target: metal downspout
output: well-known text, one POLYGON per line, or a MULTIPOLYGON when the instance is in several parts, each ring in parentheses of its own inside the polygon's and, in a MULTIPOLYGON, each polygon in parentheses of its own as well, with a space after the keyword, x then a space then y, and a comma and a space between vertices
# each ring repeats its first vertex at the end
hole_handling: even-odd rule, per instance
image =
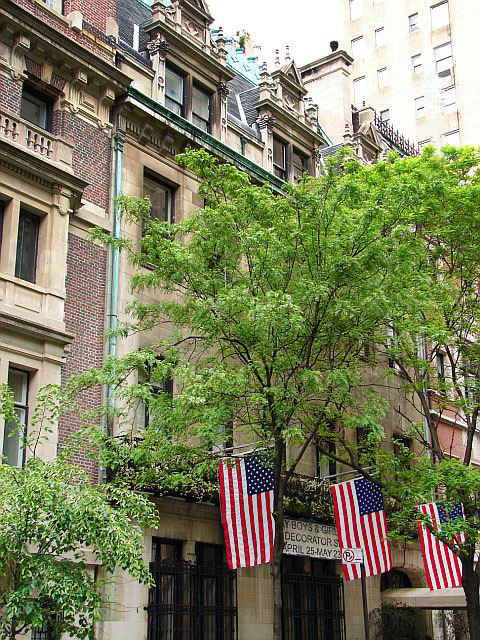
MULTIPOLYGON (((426 444, 427 442, 426 453, 427 457, 431 459, 432 452, 432 448, 431 435, 429 427, 427 418, 423 409, 422 410, 422 415, 424 431, 424 437, 426 444)), ((419 352, 420 358, 423 362, 425 359, 425 347, 423 338, 419 336, 419 352)), ((428 386, 426 385, 424 380, 423 388, 423 392, 426 396, 427 401, 429 401, 429 393, 428 386)))
MULTIPOLYGON (((119 288, 120 252, 118 247, 114 246, 111 253, 110 278, 110 290, 109 311, 108 328, 109 332, 107 348, 107 353, 109 357, 115 357, 117 354, 117 336, 111 333, 118 328, 119 288)), ((112 225, 112 238, 115 240, 120 238, 121 226, 121 221, 120 212, 116 200, 122 192, 123 152, 125 139, 124 134, 120 132, 117 125, 117 131, 114 135, 114 168, 115 166, 112 212, 113 212, 112 225)), ((114 404, 113 389, 113 385, 107 385, 106 398, 108 408, 113 408, 114 404)), ((111 418, 107 422, 107 430, 110 434, 112 430, 111 418)))

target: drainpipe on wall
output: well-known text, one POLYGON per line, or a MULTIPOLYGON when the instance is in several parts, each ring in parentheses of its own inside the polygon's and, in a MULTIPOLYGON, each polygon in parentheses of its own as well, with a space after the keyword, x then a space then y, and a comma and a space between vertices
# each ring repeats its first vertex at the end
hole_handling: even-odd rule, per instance
MULTIPOLYGON (((113 190, 112 217, 112 238, 116 239, 120 238, 121 226, 120 212, 116 202, 117 197, 122 193, 123 151, 125 140, 124 135, 119 126, 119 119, 117 116, 117 127, 114 136, 114 166, 115 168, 113 190)), ((120 253, 118 247, 113 247, 111 251, 109 281, 109 288, 110 294, 109 298, 108 331, 112 332, 116 331, 118 324, 119 292, 119 287, 120 253)), ((114 358, 117 354, 117 339, 116 335, 109 335, 107 343, 107 355, 114 358)), ((112 385, 107 385, 106 396, 107 407, 112 408, 114 407, 113 389, 112 385)), ((107 422, 107 432, 112 434, 112 420, 109 418, 107 422)))
MULTIPOLYGON (((424 437, 426 444, 427 442, 426 454, 428 458, 431 458, 432 452, 431 434, 430 431, 427 418, 424 410, 422 408, 422 415, 424 430, 424 437)), ((419 336, 419 354, 421 361, 425 360, 425 347, 423 338, 419 336)), ((423 391, 426 395, 427 400, 429 403, 429 392, 427 386, 424 381, 424 387, 423 391)))

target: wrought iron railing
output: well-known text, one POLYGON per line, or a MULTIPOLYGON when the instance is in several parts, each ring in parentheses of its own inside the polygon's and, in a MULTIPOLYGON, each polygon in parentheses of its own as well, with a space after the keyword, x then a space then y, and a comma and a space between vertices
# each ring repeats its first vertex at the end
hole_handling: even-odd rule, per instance
POLYGON ((419 148, 406 138, 387 121, 383 121, 379 115, 375 111, 374 121, 376 127, 383 137, 400 150, 403 154, 410 156, 415 156, 419 155, 419 148))
POLYGON ((344 598, 343 582, 341 578, 333 576, 314 575, 313 573, 286 573, 282 574, 283 620, 284 633, 282 640, 345 640, 344 598))
POLYGON ((174 563, 158 562, 149 564, 156 585, 149 591, 149 602, 146 608, 148 613, 148 640, 237 640, 237 604, 236 573, 221 565, 205 566, 184 561, 174 563))

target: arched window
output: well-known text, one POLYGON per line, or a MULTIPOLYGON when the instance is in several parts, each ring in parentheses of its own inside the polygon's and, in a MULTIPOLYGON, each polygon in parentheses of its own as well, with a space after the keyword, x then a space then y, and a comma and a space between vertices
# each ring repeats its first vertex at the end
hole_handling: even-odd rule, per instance
POLYGON ((382 574, 381 579, 380 588, 381 592, 382 592, 388 589, 411 588, 412 584, 410 579, 407 574, 403 572, 396 569, 392 569, 392 570, 386 573, 382 574))

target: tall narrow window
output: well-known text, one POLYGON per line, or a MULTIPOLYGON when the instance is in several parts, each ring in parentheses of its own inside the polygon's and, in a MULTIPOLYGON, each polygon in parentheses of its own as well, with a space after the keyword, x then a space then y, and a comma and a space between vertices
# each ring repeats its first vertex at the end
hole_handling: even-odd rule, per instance
POLYGON ((454 85, 443 90, 441 94, 443 106, 444 113, 451 113, 457 111, 456 89, 454 85))
POLYGON ((366 80, 364 75, 362 77, 355 79, 353 83, 354 89, 354 103, 357 108, 361 108, 365 107, 366 101, 366 80))
POLYGON ((3 449, 3 456, 5 456, 7 463, 12 466, 23 466, 24 460, 24 448, 23 441, 25 434, 28 417, 28 399, 29 373, 21 370, 10 367, 8 373, 8 384, 13 393, 15 411, 17 415, 19 424, 12 424, 5 422, 4 430, 3 449))
POLYGON ((387 71, 386 67, 381 69, 377 70, 377 76, 378 88, 381 89, 385 88, 388 84, 387 71))
POLYGON ((330 458, 319 450, 321 449, 327 451, 328 453, 335 454, 336 452, 335 442, 326 440, 321 440, 316 447, 317 465, 317 474, 319 478, 323 478, 328 477, 332 483, 336 480, 334 477, 337 472, 336 461, 330 458))
POLYGON ((234 637, 233 618, 226 613, 234 606, 235 573, 228 570, 225 565, 224 547, 220 545, 197 543, 196 548, 196 556, 198 571, 198 591, 199 617, 198 621, 199 627, 199 633, 198 637, 207 640, 221 640, 234 637))
POLYGON ((18 230, 16 258, 15 276, 24 280, 34 283, 36 279, 36 269, 39 226, 40 222, 39 217, 24 210, 20 210, 18 230))
POLYGON ((449 42, 434 49, 437 76, 440 80, 441 87, 446 87, 454 84, 453 73, 453 59, 451 42, 449 42))
MULTIPOLYGON (((155 380, 152 367, 146 366, 145 368, 140 370, 138 374, 138 380, 139 384, 143 383, 147 384, 150 388, 151 397, 153 402, 162 394, 168 394, 168 396, 173 397, 174 385, 173 379, 169 377, 169 378, 160 382, 155 380)), ((138 408, 137 417, 137 428, 141 430, 146 429, 155 417, 154 405, 148 405, 145 403, 141 403, 138 408)), ((157 359, 161 362, 161 356, 157 359)))
POLYGON ((350 0, 350 18, 352 21, 357 19, 361 17, 363 14, 363 0, 350 0))
POLYGON ((304 173, 308 172, 308 158, 295 148, 292 155, 293 173, 293 179, 296 184, 302 177, 304 173))
POLYGON ((409 21, 409 32, 412 33, 417 32, 419 29, 419 17, 418 13, 413 13, 415 14, 410 15, 408 19, 409 21))
POLYGON ((151 218, 157 220, 167 222, 172 222, 174 215, 174 189, 168 185, 164 184, 153 176, 145 173, 143 187, 143 196, 149 198, 151 203, 151 218))
POLYGON ((417 54, 411 57, 412 69, 412 75, 417 75, 421 73, 422 71, 422 61, 421 54, 417 54))
POLYGON ((356 60, 362 59, 364 56, 364 40, 363 35, 352 40, 351 43, 352 57, 356 60))
POLYGON ((417 98, 415 100, 415 107, 416 119, 420 119, 426 116, 425 96, 421 96, 417 98))
POLYGON ((33 124, 48 131, 51 129, 51 100, 47 98, 38 92, 24 84, 22 90, 20 113, 21 117, 33 124))
POLYGON ((46 5, 60 13, 63 13, 63 0, 44 0, 44 1, 46 5))
POLYGON ((204 91, 193 85, 192 96, 192 123, 207 132, 210 132, 210 95, 204 91))
POLYGON ((168 67, 166 67, 165 74, 165 106, 172 111, 179 115, 184 115, 184 78, 175 71, 168 67))
POLYGON ((273 142, 273 160, 274 174, 278 177, 286 181, 287 177, 287 145, 274 137, 273 142))
POLYGON ((385 31, 384 27, 382 27, 375 30, 375 45, 376 47, 380 47, 385 45, 385 31))
POLYGON ((431 25, 432 31, 441 28, 450 24, 449 7, 448 0, 444 1, 431 7, 431 25))

